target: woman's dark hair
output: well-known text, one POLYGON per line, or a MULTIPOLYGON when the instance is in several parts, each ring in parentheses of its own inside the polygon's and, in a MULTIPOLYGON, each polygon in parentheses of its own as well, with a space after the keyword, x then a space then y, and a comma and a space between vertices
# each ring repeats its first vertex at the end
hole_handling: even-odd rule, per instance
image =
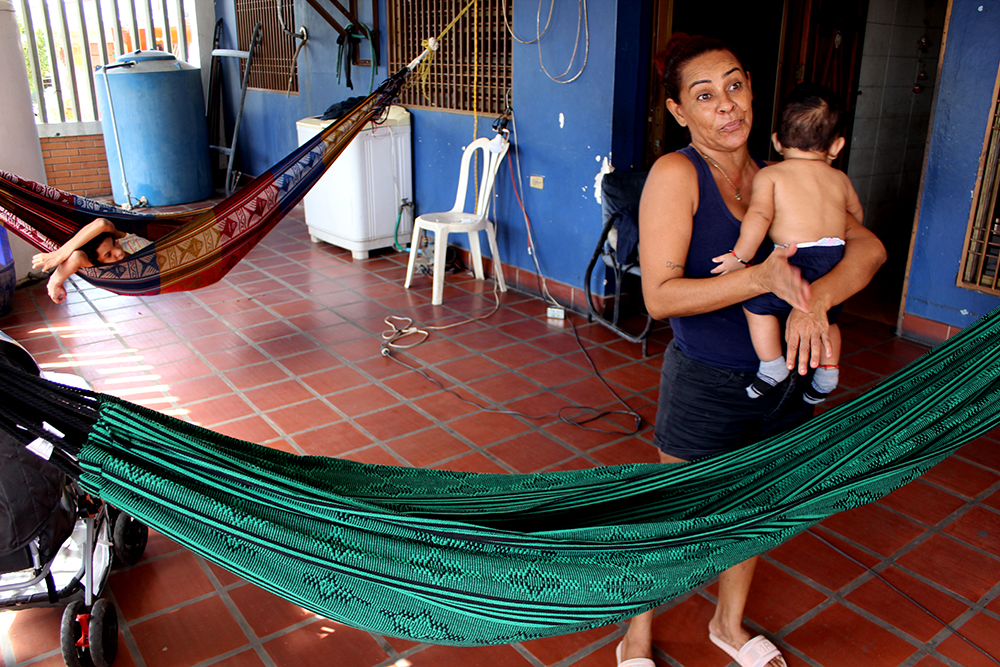
POLYGON ((96 266, 101 263, 97 256, 97 250, 103 241, 109 238, 114 239, 114 234, 110 232, 103 232, 83 245, 81 249, 86 255, 91 264, 96 266))
POLYGON ((784 146, 807 151, 825 151, 841 134, 843 127, 843 116, 839 98, 831 89, 816 84, 804 83, 796 86, 783 103, 779 114, 778 140, 784 146))
POLYGON ((724 42, 716 38, 700 35, 689 35, 685 33, 677 32, 671 36, 664 50, 658 53, 654 59, 654 63, 661 78, 666 93, 666 97, 680 104, 681 71, 687 62, 705 53, 716 51, 727 51, 735 56, 742 66, 742 62, 734 50, 724 42))

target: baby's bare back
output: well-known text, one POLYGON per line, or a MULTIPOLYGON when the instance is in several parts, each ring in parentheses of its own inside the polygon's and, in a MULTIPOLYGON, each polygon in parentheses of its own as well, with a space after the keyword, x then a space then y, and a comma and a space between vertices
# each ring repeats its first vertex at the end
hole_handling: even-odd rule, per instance
POLYGON ((774 184, 774 216, 768 234, 775 244, 783 245, 815 241, 829 237, 843 238, 845 234, 849 202, 857 199, 849 179, 844 173, 828 165, 825 161, 802 159, 789 159, 768 167, 766 171, 774 184))

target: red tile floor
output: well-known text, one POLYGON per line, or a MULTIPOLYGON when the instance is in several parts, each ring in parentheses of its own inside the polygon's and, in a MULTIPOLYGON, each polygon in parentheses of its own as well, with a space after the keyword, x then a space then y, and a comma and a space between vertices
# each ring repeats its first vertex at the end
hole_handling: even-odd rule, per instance
MULTIPOLYGON (((541 420, 478 410, 378 352, 387 314, 406 315, 425 325, 457 322, 469 313, 489 313, 492 288, 462 275, 447 276, 444 306, 430 306, 430 279, 418 278, 410 292, 402 289, 406 255, 382 251, 361 262, 336 247, 311 244, 299 211, 295 211, 219 284, 192 292, 141 298, 117 296, 73 279, 65 305, 50 303, 43 284, 17 290, 14 311, 0 319, 0 328, 22 342, 43 364, 83 374, 97 389, 173 414, 229 435, 295 452, 398 465, 499 472, 547 471, 657 460, 648 425, 637 436, 586 432, 549 417, 541 420)), ((764 556, 758 568, 746 614, 749 627, 766 633, 781 646, 791 667, 995 665, 1000 653, 1000 439, 992 435, 971 443, 922 478, 868 506, 835 516, 764 556), (873 571, 935 614, 938 621, 883 582, 873 571)), ((217 568, 163 537, 153 533, 141 562, 113 572, 106 595, 117 606, 121 620, 119 667, 256 666, 425 667, 611 667, 623 624, 517 645, 476 648, 441 647, 377 636, 317 617, 217 568)), ((508 291, 498 312, 484 320, 432 332, 425 343, 393 355, 483 405, 536 413, 572 403, 616 407, 618 402, 596 378, 567 324, 546 319, 544 301, 508 291)), ((649 421, 654 416, 660 358, 670 330, 656 329, 648 357, 601 326, 574 315, 582 344, 611 389, 649 421)), ((712 583, 661 606, 655 621, 657 665, 722 667, 730 661, 708 641, 706 629, 716 589, 712 583)), ((845 315, 842 385, 832 403, 853 396, 926 351, 924 347, 894 337, 889 325, 845 315)), ((0 613, 3 665, 59 665, 59 608, 0 613)))

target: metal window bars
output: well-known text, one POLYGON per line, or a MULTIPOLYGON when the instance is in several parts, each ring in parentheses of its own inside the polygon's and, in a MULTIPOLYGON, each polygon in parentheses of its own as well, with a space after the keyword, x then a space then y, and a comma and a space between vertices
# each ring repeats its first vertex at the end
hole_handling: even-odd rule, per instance
POLYGON ((1000 97, 995 102, 991 128, 985 145, 976 204, 969 227, 958 285, 1000 295, 1000 224, 1000 208, 998 202, 1000 191, 1000 97))
MULTIPOLYGON (((401 102, 408 106, 436 108, 496 115, 502 114, 507 106, 507 97, 512 81, 512 39, 506 29, 503 12, 508 11, 507 22, 512 22, 511 3, 498 0, 483 0, 478 7, 478 14, 470 10, 444 39, 434 58, 426 84, 416 83, 402 93, 401 102)), ((388 62, 390 71, 396 71, 407 64, 420 52, 422 40, 437 36, 466 5, 469 0, 388 0, 388 62)))
POLYGON ((18 21, 24 31, 24 46, 29 68, 29 83, 38 123, 86 122, 99 120, 93 71, 98 67, 111 63, 123 54, 136 50, 158 49, 173 53, 179 60, 187 60, 192 38, 189 17, 194 11, 194 0, 18 0, 15 6, 18 21))

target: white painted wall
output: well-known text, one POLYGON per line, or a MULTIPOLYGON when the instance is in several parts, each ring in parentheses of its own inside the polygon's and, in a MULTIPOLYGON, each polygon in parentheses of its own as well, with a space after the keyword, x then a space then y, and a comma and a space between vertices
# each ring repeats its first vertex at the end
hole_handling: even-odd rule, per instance
MULTIPOLYGON (((0 147, 0 168, 37 182, 45 183, 45 173, 40 144, 34 118, 26 69, 13 5, 7 0, 0 0, 0 89, 3 93, 0 97, 0 147)), ((37 251, 19 238, 9 234, 16 272, 18 279, 25 277, 31 268, 31 256, 37 251)))

